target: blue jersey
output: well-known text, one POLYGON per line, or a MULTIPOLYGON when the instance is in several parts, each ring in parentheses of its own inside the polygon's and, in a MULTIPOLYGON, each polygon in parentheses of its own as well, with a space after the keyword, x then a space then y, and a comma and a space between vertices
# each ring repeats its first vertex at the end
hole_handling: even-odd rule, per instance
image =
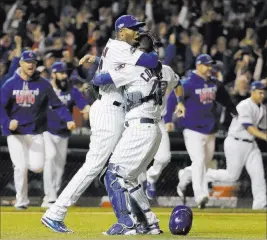
POLYGON ((185 105, 186 111, 185 118, 180 118, 179 121, 180 125, 184 128, 190 129, 201 133, 206 134, 214 133, 217 128, 216 100, 216 94, 218 89, 217 85, 218 85, 217 81, 210 79, 206 81, 202 78, 193 72, 186 80, 180 81, 183 87, 185 100, 185 105))
POLYGON ((48 106, 51 106, 57 113, 60 118, 65 121, 72 121, 72 115, 65 106, 58 98, 49 82, 41 77, 36 73, 27 81, 23 80, 17 71, 3 86, 0 91, 0 99, 1 111, 0 122, 2 125, 2 134, 6 136, 12 134, 39 134, 47 130, 47 114, 48 106), (18 121, 18 128, 14 131, 10 131, 9 128, 10 121, 14 119, 18 121))
MULTIPOLYGON (((58 97, 61 101, 68 109, 72 114, 73 111, 73 107, 76 105, 81 111, 88 104, 86 100, 78 89, 74 87, 71 87, 71 88, 64 92, 55 90, 56 93, 58 97)), ((55 110, 49 108, 48 113, 48 131, 53 134, 56 135, 63 137, 67 137, 70 135, 70 131, 67 129, 67 125, 66 122, 61 119, 58 115, 55 110)))

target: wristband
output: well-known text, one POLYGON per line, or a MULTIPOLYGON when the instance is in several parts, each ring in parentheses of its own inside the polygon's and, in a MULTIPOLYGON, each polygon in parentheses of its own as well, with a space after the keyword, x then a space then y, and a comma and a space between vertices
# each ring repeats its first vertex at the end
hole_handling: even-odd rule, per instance
POLYGON ((177 99, 178 104, 179 102, 184 103, 184 96, 178 96, 177 99))

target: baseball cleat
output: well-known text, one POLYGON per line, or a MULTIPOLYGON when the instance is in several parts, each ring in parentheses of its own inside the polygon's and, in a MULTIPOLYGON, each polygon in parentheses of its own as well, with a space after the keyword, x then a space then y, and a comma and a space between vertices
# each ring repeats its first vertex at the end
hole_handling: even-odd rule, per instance
POLYGON ((146 189, 146 195, 149 200, 153 200, 156 196, 156 183, 148 182, 147 180, 146 189))
POLYGON ((61 233, 73 233, 73 231, 67 228, 63 221, 56 221, 46 217, 42 217, 41 221, 43 225, 44 224, 47 227, 51 229, 56 232, 61 233))
POLYGON ((204 209, 205 208, 207 203, 208 203, 209 199, 207 196, 205 197, 203 197, 203 198, 198 205, 199 210, 200 209, 204 209))
POLYGON ((50 208, 55 202, 56 201, 51 202, 43 201, 41 205, 41 208, 50 208))
POLYGON ((16 206, 14 207, 18 210, 25 210, 29 207, 27 205, 23 205, 21 206, 16 206))
POLYGON ((113 225, 112 225, 110 229, 109 229, 105 232, 102 233, 105 235, 136 235, 136 229, 134 228, 129 228, 125 225, 123 224, 117 223, 113 225))
POLYGON ((154 223, 156 224, 149 225, 148 227, 145 227, 141 224, 139 224, 136 228, 137 234, 141 234, 154 235, 158 235, 164 232, 160 229, 160 228, 158 223, 154 223))

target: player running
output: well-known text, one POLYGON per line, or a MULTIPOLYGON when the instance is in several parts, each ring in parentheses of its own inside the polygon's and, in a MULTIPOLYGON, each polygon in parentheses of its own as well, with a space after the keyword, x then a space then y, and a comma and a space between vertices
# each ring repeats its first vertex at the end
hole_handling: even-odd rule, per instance
MULTIPOLYGON (((45 150, 45 162, 43 176, 44 185, 44 189, 45 195, 41 207, 49 207, 56 201, 57 197, 57 193, 61 186, 61 182, 66 162, 68 145, 68 140, 70 135, 70 131, 67 127, 67 124, 59 118, 55 111, 49 108, 47 115, 48 126, 48 130, 43 133, 44 138, 45 150)), ((73 107, 76 105, 87 118, 88 120, 88 115, 90 107, 87 102, 87 101, 79 91, 79 90, 71 85, 68 79, 67 71, 67 67, 65 63, 61 62, 56 62, 52 65, 51 84, 54 90, 58 97, 64 105, 66 105, 70 112, 73 113, 73 107)))
POLYGON ((31 51, 24 51, 21 56, 20 61, 20 67, 16 72, 2 87, 0 97, 0 104, 2 108, 1 115, 1 121, 3 128, 2 134, 7 137, 7 141, 11 159, 14 166, 14 178, 16 193, 16 202, 15 207, 18 209, 27 209, 29 202, 27 181, 28 169, 36 173, 42 172, 44 164, 44 151, 43 133, 47 128, 46 124, 47 120, 47 112, 49 105, 62 120, 67 122, 67 128, 71 130, 75 127, 71 114, 58 98, 52 88, 48 81, 40 77, 38 73, 35 71, 37 62, 35 53, 31 51))
POLYGON ((146 188, 146 193, 147 197, 151 200, 156 197, 156 183, 160 175, 171 159, 170 141, 168 133, 166 130, 164 122, 162 119, 166 112, 166 96, 167 89, 172 89, 176 87, 180 88, 180 86, 176 86, 179 84, 179 77, 172 69, 172 68, 166 65, 163 65, 161 75, 162 73, 161 85, 162 93, 163 99, 162 97, 161 114, 161 119, 158 124, 162 134, 162 138, 157 152, 154 158, 153 164, 146 173, 146 181, 147 179, 146 188))
POLYGON ((264 175, 264 168, 261 154, 254 137, 267 141, 267 121, 266 106, 262 104, 264 97, 264 86, 259 80, 251 83, 251 97, 242 101, 237 105, 238 117, 233 119, 229 128, 228 135, 224 142, 224 150, 226 158, 226 162, 227 168, 223 170, 208 169, 206 176, 211 181, 236 182, 239 178, 244 165, 251 179, 253 199, 252 209, 267 209, 266 194, 266 181, 264 175))
MULTIPOLYGON (((179 119, 179 123, 183 130, 185 144, 192 163, 190 171, 184 171, 177 188, 178 194, 183 197, 188 178, 192 178, 193 188, 196 202, 199 208, 204 208, 208 200, 208 185, 205 176, 207 166, 212 159, 215 147, 215 134, 217 127, 217 119, 215 110, 217 101, 228 109, 235 117, 237 114, 235 107, 231 101, 229 95, 220 81, 211 77, 212 64, 214 63, 211 57, 206 54, 200 54, 196 60, 196 70, 191 73, 187 79, 181 82, 183 89, 184 97, 174 98, 178 103, 183 101, 186 109, 185 116, 179 119), (188 177, 185 173, 191 174, 188 177)), ((168 122, 171 122, 171 119, 164 119, 168 122)))
MULTIPOLYGON (((89 150, 84 164, 75 175, 60 195, 57 200, 44 215, 41 222, 56 232, 63 232, 68 233, 72 231, 67 228, 63 221, 67 212, 67 208, 75 203, 86 189, 102 170, 120 138, 123 131, 124 117, 123 99, 122 90, 116 88, 114 84, 100 86, 99 91, 99 96, 90 109, 90 122, 92 134, 90 140, 89 150)), ((98 71, 106 71, 113 70, 112 78, 116 80, 117 74, 116 69, 120 68, 123 64, 128 64, 133 66, 137 65, 152 68, 156 68, 158 61, 158 55, 154 52, 148 54, 137 50, 133 53, 131 49, 137 38, 139 28, 146 24, 142 22, 138 22, 132 15, 123 15, 116 20, 115 27, 117 38, 116 40, 110 39, 103 51, 98 71)))

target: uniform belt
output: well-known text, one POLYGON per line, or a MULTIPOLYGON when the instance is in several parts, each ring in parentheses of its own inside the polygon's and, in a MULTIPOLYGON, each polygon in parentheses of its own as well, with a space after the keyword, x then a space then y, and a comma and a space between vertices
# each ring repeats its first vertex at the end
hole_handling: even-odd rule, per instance
MULTIPOLYGON (((140 118, 140 123, 147 123, 154 124, 155 122, 155 120, 154 119, 146 118, 140 118)), ((129 123, 127 120, 125 123, 126 128, 127 127, 129 127, 129 123)))
MULTIPOLYGON (((113 104, 115 106, 119 107, 123 104, 117 101, 114 101, 113 104)), ((99 101, 100 99, 101 101, 102 95, 99 94, 98 97, 99 101)))
POLYGON ((253 141, 248 139, 243 139, 235 137, 233 138, 236 140, 250 143, 253 143, 253 141))

